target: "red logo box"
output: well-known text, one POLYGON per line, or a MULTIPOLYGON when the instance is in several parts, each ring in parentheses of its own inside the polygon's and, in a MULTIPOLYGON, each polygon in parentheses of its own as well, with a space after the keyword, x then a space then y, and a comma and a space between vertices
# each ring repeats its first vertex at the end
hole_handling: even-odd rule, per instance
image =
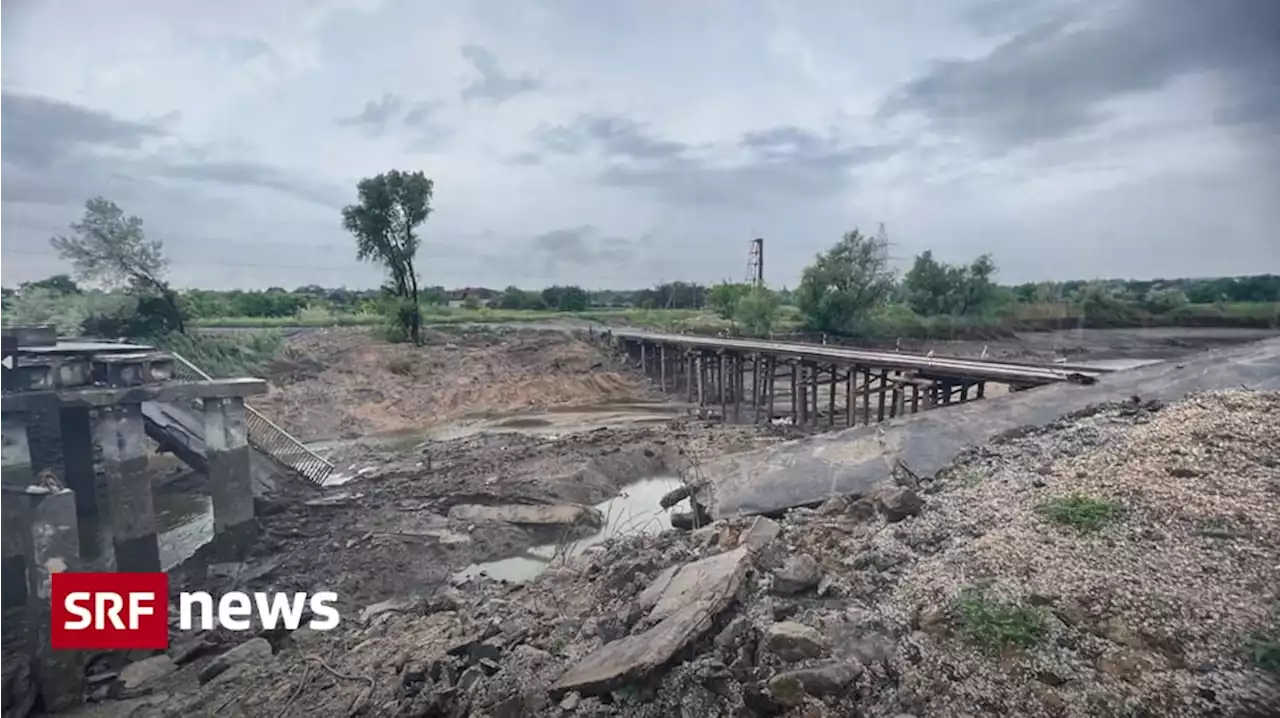
POLYGON ((164 573, 54 573, 52 578, 51 615, 52 622, 51 641, 53 650, 167 649, 169 641, 168 620, 168 576, 164 573))

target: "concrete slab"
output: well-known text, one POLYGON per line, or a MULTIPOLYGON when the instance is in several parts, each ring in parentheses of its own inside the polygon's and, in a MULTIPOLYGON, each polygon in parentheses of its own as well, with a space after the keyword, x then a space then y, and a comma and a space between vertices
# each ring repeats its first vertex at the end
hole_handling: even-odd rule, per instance
MULTIPOLYGON (((114 388, 102 387, 63 390, 54 392, 62 406, 92 408, 151 402, 166 403, 176 403, 210 398, 241 397, 267 393, 266 380, 251 378, 234 378, 114 388)), ((0 396, 0 407, 5 411, 25 411, 46 392, 25 392, 0 396)))
POLYGON ((583 523, 595 526, 603 524, 603 517, 592 507, 573 504, 536 504, 484 505, 461 504, 451 507, 449 513, 450 518, 466 522, 483 522, 487 521, 526 525, 571 525, 583 523))
POLYGON ((723 457, 701 465, 709 484, 700 499, 716 518, 778 512, 792 507, 815 504, 837 495, 865 495, 889 483, 890 470, 899 460, 918 476, 931 476, 951 462, 962 448, 985 443, 1000 433, 1027 426, 1044 426, 1067 414, 1100 403, 1137 396, 1171 402, 1197 391, 1246 387, 1254 389, 1280 390, 1280 339, 1272 339, 1112 373, 1090 387, 1063 383, 904 417, 877 424, 782 443, 766 449, 723 457))
POLYGON ((688 644, 710 629, 716 616, 724 610, 734 598, 749 565, 749 552, 743 547, 682 566, 674 572, 665 572, 659 577, 662 587, 656 590, 650 618, 659 622, 647 631, 605 644, 581 660, 564 673, 552 688, 553 695, 576 691, 584 695, 597 695, 620 687, 630 681, 640 679, 668 663, 688 644))

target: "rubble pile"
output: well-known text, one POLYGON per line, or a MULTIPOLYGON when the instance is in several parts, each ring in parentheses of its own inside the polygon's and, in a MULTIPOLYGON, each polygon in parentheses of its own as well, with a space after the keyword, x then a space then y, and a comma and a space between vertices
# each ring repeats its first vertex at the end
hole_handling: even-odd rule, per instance
POLYGON ((137 714, 468 716, 886 716, 1267 716, 1280 706, 1280 516, 1280 394, 1240 391, 1194 396, 1168 408, 1138 400, 1105 407, 966 452, 943 474, 867 497, 841 497, 774 517, 740 517, 697 528, 605 542, 519 586, 473 579, 345 621, 336 631, 265 636, 190 659, 149 658, 109 679, 137 714))

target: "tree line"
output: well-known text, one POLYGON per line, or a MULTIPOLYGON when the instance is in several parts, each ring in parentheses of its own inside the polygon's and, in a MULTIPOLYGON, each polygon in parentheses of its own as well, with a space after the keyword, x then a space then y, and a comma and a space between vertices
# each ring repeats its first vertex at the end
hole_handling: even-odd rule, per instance
POLYGON ((359 181, 356 202, 341 211, 341 225, 355 237, 355 260, 375 263, 385 269, 387 280, 379 289, 357 290, 310 285, 287 290, 278 286, 259 291, 173 290, 166 277, 167 262, 161 240, 146 236, 142 219, 125 213, 112 202, 100 196, 87 201, 82 219, 70 226, 71 234, 51 238, 50 244, 73 270, 3 291, 7 311, 18 297, 28 305, 63 302, 56 311, 72 312, 61 322, 86 334, 148 337, 185 331, 188 320, 226 317, 285 318, 312 312, 384 315, 391 338, 420 342, 423 308, 456 303, 465 308, 573 312, 596 308, 710 310, 745 334, 770 334, 782 308, 790 305, 804 329, 843 336, 872 332, 876 319, 920 317, 980 318, 1019 314, 1019 307, 1057 307, 1126 325, 1150 316, 1169 315, 1191 305, 1280 302, 1280 276, 1270 274, 1241 277, 1046 282, 1000 285, 993 256, 985 254, 960 265, 938 261, 930 250, 920 253, 902 276, 893 270, 883 244, 855 228, 812 259, 795 290, 728 282, 712 285, 675 281, 637 290, 589 290, 575 285, 556 285, 539 290, 522 288, 450 290, 438 285, 423 285, 416 264, 420 227, 432 213, 433 182, 421 172, 392 171, 359 181), (109 291, 85 291, 82 283, 93 283, 109 291))

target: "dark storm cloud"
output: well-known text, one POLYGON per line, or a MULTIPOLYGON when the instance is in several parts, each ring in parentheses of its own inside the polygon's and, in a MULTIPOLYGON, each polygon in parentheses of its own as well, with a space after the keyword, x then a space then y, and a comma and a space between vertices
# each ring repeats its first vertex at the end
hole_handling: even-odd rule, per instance
POLYGON ((0 115, 4 128, 2 143, 4 164, 30 168, 46 168, 84 150, 102 149, 138 149, 146 140, 164 136, 164 132, 155 125, 115 118, 110 115, 64 102, 27 94, 5 90, 0 100, 0 115))
POLYGON ((403 100, 397 95, 390 93, 385 93, 380 99, 367 101, 362 111, 354 115, 338 118, 338 124, 342 126, 359 128, 374 137, 382 136, 386 131, 389 123, 400 116, 403 109, 403 100))
POLYGON ((1216 3, 1197 0, 1134 0, 1108 5, 1106 11, 1085 15, 1104 6, 1096 4, 1076 5, 1032 25, 979 59, 946 61, 902 87, 882 105, 882 117, 919 113, 943 131, 969 133, 996 150, 1067 136, 1093 127, 1111 118, 1105 102, 1122 96, 1157 90, 1190 72, 1213 71, 1239 85, 1241 106, 1272 112, 1276 103, 1258 103, 1258 95, 1276 92, 1276 71, 1280 66, 1280 3, 1273 0, 1238 0, 1216 3))
POLYGON ((661 137, 649 127, 628 118, 612 115, 583 116, 571 124, 541 129, 534 138, 541 151, 551 155, 590 156, 608 160, 598 179, 606 185, 650 191, 666 202, 703 207, 766 202, 780 198, 791 200, 831 196, 848 186, 853 168, 887 158, 896 151, 891 145, 852 145, 836 135, 818 133, 791 125, 750 132, 729 147, 734 155, 730 161, 713 161, 706 156, 709 149, 661 137))
POLYGON ((502 68, 493 54, 485 48, 474 45, 468 45, 461 48, 461 55, 472 64, 480 76, 463 89, 461 97, 465 100, 487 100, 497 104, 521 94, 538 90, 543 86, 542 81, 531 75, 509 75, 502 68))

